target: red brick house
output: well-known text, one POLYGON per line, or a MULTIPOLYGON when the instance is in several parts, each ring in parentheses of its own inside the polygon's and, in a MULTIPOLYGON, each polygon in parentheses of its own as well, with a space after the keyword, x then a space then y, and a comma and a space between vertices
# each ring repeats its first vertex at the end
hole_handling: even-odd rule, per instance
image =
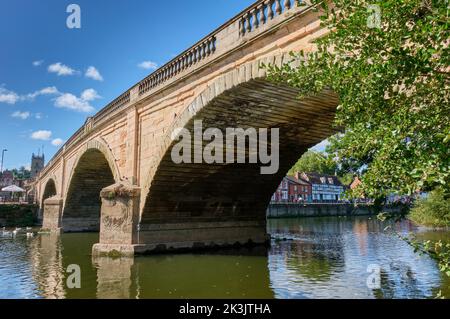
POLYGON ((312 197, 312 188, 311 184, 304 180, 300 178, 290 176, 286 176, 282 181, 279 186, 277 190, 272 197, 272 202, 287 202, 292 203, 303 202, 307 202, 311 201, 312 197))

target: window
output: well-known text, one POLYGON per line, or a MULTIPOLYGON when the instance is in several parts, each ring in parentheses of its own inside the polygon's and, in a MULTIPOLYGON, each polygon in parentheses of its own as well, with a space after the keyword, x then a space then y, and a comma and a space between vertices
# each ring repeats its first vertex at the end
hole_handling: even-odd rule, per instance
POLYGON ((334 183, 334 182, 333 178, 328 178, 328 180, 329 184, 333 185, 334 183))
POLYGON ((287 200, 288 198, 288 192, 287 191, 283 191, 282 194, 282 198, 283 200, 287 200))
POLYGON ((320 180, 323 185, 324 183, 325 185, 326 181, 325 177, 321 177, 320 180))
POLYGON ((298 191, 298 187, 296 186, 294 186, 294 191, 297 192, 298 191))

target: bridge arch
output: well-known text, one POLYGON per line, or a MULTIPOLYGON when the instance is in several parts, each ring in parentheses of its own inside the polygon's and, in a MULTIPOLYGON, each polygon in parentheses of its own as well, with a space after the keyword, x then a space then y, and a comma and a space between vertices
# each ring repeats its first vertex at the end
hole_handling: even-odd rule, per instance
POLYGON ((65 232, 98 231, 100 223, 100 212, 101 208, 100 191, 104 188, 120 181, 120 173, 113 155, 107 144, 102 139, 96 139, 90 141, 83 146, 78 155, 71 170, 67 189, 64 197, 64 203, 62 215, 62 227, 65 232))
POLYGON ((43 205, 45 200, 54 196, 57 195, 57 190, 56 177, 54 176, 50 176, 52 177, 48 178, 44 185, 45 185, 43 189, 42 196, 40 201, 41 207, 45 206, 43 205))
MULTIPOLYGON (((301 100, 297 98, 298 91, 290 87, 269 82, 266 78, 266 71, 260 67, 261 63, 280 65, 291 61, 289 54, 278 54, 241 65, 224 74, 208 85, 173 123, 165 137, 143 185, 141 203, 141 229, 145 232, 140 236, 148 242, 164 237, 161 227, 171 233, 171 238, 175 241, 188 241, 191 234, 195 233, 196 241, 202 244, 233 244, 234 242, 261 241, 265 234, 265 212, 271 196, 285 174, 305 151, 336 132, 333 124, 338 98, 334 92, 326 90, 319 95, 301 100), (185 128, 192 132, 195 120, 202 120, 205 129, 210 128, 218 128, 223 132, 228 128, 279 128, 279 171, 272 175, 261 175, 261 164, 175 164, 171 159, 171 150, 177 142, 172 140, 173 133, 180 128, 185 128), (184 229, 178 236, 172 234, 178 229, 184 229), (185 231, 192 226, 191 232, 185 231), (145 230, 149 231, 146 238, 145 230), (224 231, 228 227, 232 230, 224 231)), ((185 244, 177 242, 175 246, 184 246, 185 244)))

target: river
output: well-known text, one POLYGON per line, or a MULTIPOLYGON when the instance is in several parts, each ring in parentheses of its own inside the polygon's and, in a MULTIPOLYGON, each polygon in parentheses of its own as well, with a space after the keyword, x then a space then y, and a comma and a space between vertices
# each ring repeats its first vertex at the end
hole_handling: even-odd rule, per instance
POLYGON ((271 247, 267 251, 260 249, 220 252, 196 255, 189 254, 148 256, 131 259, 92 258, 90 254, 92 245, 98 241, 98 234, 35 235, 32 239, 20 233, 15 238, 0 236, 0 298, 433 298, 440 290, 445 297, 450 298, 450 278, 440 273, 437 264, 427 256, 420 256, 394 232, 404 235, 413 232, 422 239, 441 239, 450 240, 450 233, 426 231, 416 227, 407 220, 397 223, 390 221, 382 222, 370 217, 313 218, 268 220, 268 231, 272 237, 271 247), (68 289, 67 284, 67 267, 73 264, 79 265, 81 272, 81 288, 68 289))

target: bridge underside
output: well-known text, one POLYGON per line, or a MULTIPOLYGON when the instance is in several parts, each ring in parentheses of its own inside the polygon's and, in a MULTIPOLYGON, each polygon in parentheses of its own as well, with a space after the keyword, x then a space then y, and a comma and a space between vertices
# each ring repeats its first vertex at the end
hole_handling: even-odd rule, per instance
POLYGON ((100 192, 103 188, 115 183, 114 177, 107 161, 102 153, 97 150, 88 150, 80 159, 72 177, 64 208, 62 215, 62 227, 65 232, 99 231, 100 227, 100 213, 101 207, 100 192))
MULTIPOLYGON (((323 140, 335 132, 332 127, 338 100, 337 96, 331 92, 324 92, 320 96, 312 97, 302 101, 297 98, 297 91, 289 87, 276 85, 261 79, 248 82, 223 93, 202 109, 186 126, 193 136, 194 121, 202 120, 204 131, 208 128, 218 128, 223 132, 228 128, 279 128, 279 171, 271 175, 262 175, 260 169, 263 164, 175 164, 171 157, 172 144, 162 160, 153 179, 141 218, 139 241, 142 250, 159 250, 240 244, 251 242, 262 243, 266 241, 266 208, 274 191, 286 173, 306 150, 323 140)), ((211 141, 203 142, 204 147, 211 141)), ((246 153, 246 163, 250 162, 246 153)))

